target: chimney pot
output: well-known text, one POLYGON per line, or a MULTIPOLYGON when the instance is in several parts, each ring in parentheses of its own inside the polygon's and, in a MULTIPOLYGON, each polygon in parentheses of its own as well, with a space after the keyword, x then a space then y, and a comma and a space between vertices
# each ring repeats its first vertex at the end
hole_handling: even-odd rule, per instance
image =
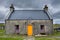
POLYGON ((13 4, 11 4, 10 9, 11 12, 14 12, 14 8, 13 4))
POLYGON ((47 11, 48 11, 48 7, 49 6, 45 5, 44 10, 47 11))

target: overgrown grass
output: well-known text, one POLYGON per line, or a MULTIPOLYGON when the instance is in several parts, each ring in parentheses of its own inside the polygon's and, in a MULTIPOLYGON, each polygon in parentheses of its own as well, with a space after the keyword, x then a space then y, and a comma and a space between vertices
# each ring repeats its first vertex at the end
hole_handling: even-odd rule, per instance
POLYGON ((0 30, 0 32, 5 32, 5 30, 0 30))
POLYGON ((0 30, 0 40, 23 40, 23 37, 19 35, 13 35, 15 34, 11 35, 7 35, 5 34, 5 30, 0 30))
POLYGON ((48 36, 60 36, 60 32, 54 31, 54 33, 48 36))
POLYGON ((55 36, 60 36, 60 32, 56 32, 52 35, 55 36))
POLYGON ((56 38, 44 37, 35 37, 35 40, 60 40, 60 38, 56 38))
MULTIPOLYGON (((60 36, 60 32, 57 32, 55 29, 52 35, 48 35, 51 36, 60 36)), ((53 24, 53 28, 55 28, 60 27, 60 24, 53 24)))
POLYGON ((0 22, 0 27, 3 26, 5 26, 5 24, 1 23, 0 22))
MULTIPOLYGON (((19 40, 18 38, 0 38, 0 40, 19 40)), ((21 39, 20 39, 21 40, 21 39)))
POLYGON ((0 36, 1 36, 5 35, 5 30, 0 30, 0 36))
POLYGON ((53 24, 53 26, 54 28, 59 27, 60 27, 60 24, 53 24))
POLYGON ((0 40, 22 40, 25 39, 21 36, 15 35, 6 35, 2 34, 4 35, 0 35, 0 40))

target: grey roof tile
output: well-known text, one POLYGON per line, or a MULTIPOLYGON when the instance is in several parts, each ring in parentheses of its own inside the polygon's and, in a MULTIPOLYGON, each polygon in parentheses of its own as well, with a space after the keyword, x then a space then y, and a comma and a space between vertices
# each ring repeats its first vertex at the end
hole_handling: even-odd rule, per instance
POLYGON ((48 15, 49 16, 50 15, 45 14, 47 13, 43 11, 45 10, 15 10, 9 17, 9 19, 35 19, 33 20, 37 19, 40 20, 40 19, 44 20, 45 19, 49 19, 48 15))

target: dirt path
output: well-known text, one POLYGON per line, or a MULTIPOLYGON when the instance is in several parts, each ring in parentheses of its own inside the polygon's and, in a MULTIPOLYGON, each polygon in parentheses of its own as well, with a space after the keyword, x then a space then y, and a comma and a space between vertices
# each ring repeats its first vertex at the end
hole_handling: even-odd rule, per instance
POLYGON ((32 36, 27 36, 29 37, 25 37, 24 40, 34 40, 36 39, 32 36))

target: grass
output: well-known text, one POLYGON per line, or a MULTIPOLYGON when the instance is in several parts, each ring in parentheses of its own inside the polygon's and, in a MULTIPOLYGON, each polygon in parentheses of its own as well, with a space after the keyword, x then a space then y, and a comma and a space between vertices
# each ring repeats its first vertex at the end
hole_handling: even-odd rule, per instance
POLYGON ((36 37, 35 40, 60 40, 60 38, 56 38, 44 37, 36 37))
POLYGON ((19 35, 7 35, 5 34, 5 30, 0 30, 0 40, 23 40, 23 37, 19 35))
MULTIPOLYGON (((35 40, 60 40, 60 38, 55 38, 43 37, 35 37, 35 40)), ((23 38, 1 38, 0 36, 0 40, 23 40, 23 38)))
POLYGON ((54 36, 60 36, 60 32, 54 31, 53 37, 54 36))
POLYGON ((6 35, 1 37, 0 36, 0 40, 23 40, 23 37, 22 36, 14 35, 6 35))
POLYGON ((0 40, 21 40, 23 39, 13 38, 0 38, 0 40))
POLYGON ((54 28, 59 27, 60 27, 60 24, 53 24, 53 26, 54 28))
POLYGON ((0 27, 3 26, 5 26, 5 24, 1 23, 0 22, 0 27))
POLYGON ((2 31, 2 33, 6 31, 4 30, 0 30, 1 33, 2 31))
POLYGON ((54 33, 48 36, 60 36, 60 32, 54 31, 54 33))
MULTIPOLYGON (((48 35, 51 36, 60 36, 60 32, 57 32, 55 29, 54 32, 52 35, 48 35)), ((60 24, 53 24, 53 28, 60 27, 60 24)))
POLYGON ((23 40, 23 37, 22 36, 18 36, 10 35, 7 35, 0 37, 0 40, 23 40))
POLYGON ((0 36, 1 36, 5 35, 5 30, 0 30, 0 36))

